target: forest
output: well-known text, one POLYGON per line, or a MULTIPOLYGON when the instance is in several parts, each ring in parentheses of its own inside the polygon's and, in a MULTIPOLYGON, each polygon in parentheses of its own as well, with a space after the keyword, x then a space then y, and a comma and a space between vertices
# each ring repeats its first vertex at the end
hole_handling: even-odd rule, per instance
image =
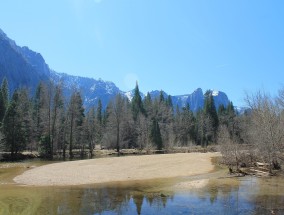
POLYGON ((149 93, 142 100, 137 83, 133 99, 129 101, 125 96, 119 94, 103 109, 101 101, 98 102, 97 106, 85 109, 83 105, 83 93, 75 87, 69 99, 64 94, 64 83, 40 83, 32 96, 28 89, 22 88, 16 90, 9 96, 8 83, 5 78, 1 84, 0 95, 0 154, 8 154, 10 159, 17 159, 18 155, 24 151, 37 152, 45 159, 63 158, 73 159, 77 154, 82 158, 86 156, 93 157, 96 145, 106 149, 115 149, 119 155, 121 149, 132 149, 161 152, 170 151, 176 148, 199 146, 203 148, 213 145, 222 152, 224 163, 230 167, 238 169, 242 166, 253 166, 257 161, 268 164, 270 171, 274 169, 280 169, 284 158, 284 89, 280 90, 277 97, 273 98, 264 92, 260 92, 246 96, 246 102, 249 108, 242 115, 236 112, 232 102, 225 106, 215 107, 214 99, 210 90, 205 93, 204 107, 196 112, 192 112, 188 104, 183 107, 173 107, 171 96, 165 98, 162 90, 159 97, 152 99, 149 93))

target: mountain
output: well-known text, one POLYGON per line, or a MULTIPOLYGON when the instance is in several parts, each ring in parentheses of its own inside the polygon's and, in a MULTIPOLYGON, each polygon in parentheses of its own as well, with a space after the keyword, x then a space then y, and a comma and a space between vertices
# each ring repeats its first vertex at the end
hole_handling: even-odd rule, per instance
MULTIPOLYGON (((32 88, 33 91, 35 86, 41 81, 47 81, 48 77, 43 73, 42 68, 38 68, 31 62, 27 53, 27 48, 23 47, 23 48, 17 46, 15 42, 9 39, 4 32, 0 28, 0 79, 1 81, 5 76, 9 82, 10 91, 13 92, 17 88, 21 87, 25 87, 32 88)), ((35 59, 41 54, 38 54, 34 52, 33 54, 35 59)))
POLYGON ((100 79, 98 80, 76 76, 66 75, 68 74, 58 73, 49 68, 41 54, 35 52, 26 47, 17 46, 15 42, 12 40, 0 29, 0 81, 2 82, 3 78, 6 77, 9 84, 9 90, 11 92, 20 87, 27 87, 33 94, 40 81, 47 82, 50 80, 56 83, 61 82, 64 84, 64 91, 66 96, 69 97, 73 89, 76 88, 80 89, 84 96, 84 103, 86 107, 96 104, 100 97, 104 106, 117 94, 121 92, 115 84, 111 82, 106 82, 100 79))
POLYGON ((197 111, 204 106, 204 94, 201 88, 197 88, 192 94, 183 95, 179 96, 174 96, 173 99, 173 103, 177 104, 178 106, 183 107, 188 103, 192 111, 196 112, 197 111))
MULTIPOLYGON (((172 100, 174 107, 178 105, 180 107, 185 107, 188 103, 192 111, 195 112, 202 108, 203 108, 204 104, 205 97, 202 89, 198 87, 193 93, 189 94, 182 95, 176 96, 172 96, 172 100)), ((222 104, 226 107, 230 102, 227 96, 224 92, 214 90, 210 90, 211 93, 214 99, 215 104, 217 108, 222 104)), ((160 91, 151 91, 150 94, 152 98, 156 98, 160 96, 160 91)), ((168 94, 164 92, 163 93, 164 97, 167 98, 168 94)))
MULTIPOLYGON (((75 76, 56 72, 49 67, 40 53, 35 52, 26 47, 20 47, 12 40, 0 29, 0 81, 2 82, 3 78, 6 77, 9 84, 9 90, 11 92, 20 87, 27 87, 33 94, 40 81, 48 83, 50 80, 56 83, 63 82, 65 96, 69 98, 74 88, 80 89, 84 97, 84 104, 86 108, 96 105, 99 99, 101 99, 104 108, 112 98, 119 93, 123 94, 130 100, 133 98, 134 90, 127 92, 122 91, 112 82, 104 81, 100 79, 96 80, 97 79, 75 76)), ((181 107, 184 106, 188 103, 194 112, 203 107, 204 101, 204 92, 199 88, 192 93, 178 96, 172 96, 172 100, 175 107, 177 105, 181 107)), ((212 91, 211 92, 214 98, 215 103, 217 108, 221 104, 228 106, 229 100, 226 94, 220 91, 212 91)), ((151 98, 156 98, 160 96, 160 91, 156 90, 150 92, 151 98)), ((167 93, 163 92, 165 98, 169 97, 167 93)), ((145 94, 141 93, 141 97, 144 98, 145 94)))
POLYGON ((68 98, 71 94, 73 89, 76 88, 80 89, 81 92, 84 97, 84 103, 85 107, 89 108, 90 107, 97 104, 98 100, 101 99, 104 108, 105 108, 109 101, 113 98, 119 93, 123 93, 114 83, 106 81, 104 81, 100 79, 97 80, 90 78, 75 76, 70 75, 62 73, 51 72, 50 75, 51 80, 55 82, 56 83, 61 82, 64 84, 64 88, 65 94, 68 98))

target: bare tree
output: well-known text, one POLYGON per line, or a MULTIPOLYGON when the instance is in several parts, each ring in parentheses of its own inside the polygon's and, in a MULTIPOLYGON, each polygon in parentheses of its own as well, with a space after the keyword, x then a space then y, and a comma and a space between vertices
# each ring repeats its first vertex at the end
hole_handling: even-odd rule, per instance
POLYGON ((218 142, 221 153, 223 158, 223 162, 229 167, 230 172, 234 171, 233 170, 233 167, 236 167, 237 171, 239 171, 239 166, 241 154, 240 149, 240 145, 233 136, 232 138, 227 127, 228 126, 222 125, 219 127, 218 134, 218 142))
POLYGON ((51 154, 51 158, 52 158, 55 151, 57 150, 61 140, 60 136, 62 131, 61 126, 64 122, 64 104, 63 89, 62 84, 58 84, 60 85, 55 86, 53 98, 50 98, 51 102, 50 115, 50 140, 51 154))
POLYGON ((115 147, 119 155, 120 151, 122 139, 121 137, 122 125, 122 124, 125 119, 126 116, 127 102, 125 98, 122 95, 118 94, 112 102, 110 103, 108 123, 108 126, 106 134, 109 137, 105 137, 105 140, 112 141, 113 141, 114 137, 110 133, 115 135, 115 147))
POLYGON ((193 141, 194 135, 194 118, 193 114, 190 109, 189 105, 186 107, 182 108, 181 112, 179 112, 176 114, 175 121, 174 132, 176 136, 176 141, 178 144, 179 145, 183 146, 187 146, 193 141))
POLYGON ((95 148, 95 145, 97 137, 97 130, 98 124, 96 120, 94 108, 91 108, 87 114, 86 115, 83 125, 83 137, 82 141, 87 145, 89 151, 90 157, 93 157, 93 152, 95 148))
POLYGON ((259 91, 257 94, 251 96, 247 96, 246 100, 252 111, 251 116, 250 136, 258 151, 259 157, 265 162, 269 164, 269 169, 271 173, 273 168, 280 168, 279 160, 279 156, 281 151, 284 138, 283 125, 283 115, 280 108, 281 103, 278 103, 268 95, 259 91))
POLYGON ((137 118, 136 126, 137 126, 136 128, 138 136, 137 141, 138 147, 141 151, 144 148, 149 149, 153 147, 151 147, 150 134, 150 123, 148 119, 142 114, 140 113, 137 118))
POLYGON ((67 114, 67 118, 69 127, 69 132, 68 130, 69 136, 69 154, 70 158, 74 158, 73 151, 74 145, 79 144, 81 135, 81 130, 84 118, 84 110, 81 96, 79 92, 75 90, 72 95, 70 101, 67 114))
POLYGON ((284 108, 284 86, 283 88, 279 90, 277 100, 277 102, 281 109, 282 111, 284 108))

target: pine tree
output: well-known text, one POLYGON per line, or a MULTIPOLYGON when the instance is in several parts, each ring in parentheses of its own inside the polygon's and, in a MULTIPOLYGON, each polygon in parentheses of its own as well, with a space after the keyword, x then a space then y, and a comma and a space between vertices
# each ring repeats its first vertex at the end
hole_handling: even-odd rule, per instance
POLYGON ((48 113, 47 110, 48 103, 47 98, 47 90, 44 84, 43 83, 39 83, 36 90, 35 96, 33 100, 33 108, 34 126, 35 132, 37 139, 37 141, 40 141, 42 136, 45 134, 46 128, 47 127, 46 125, 48 113))
POLYGON ((105 122, 106 120, 104 118, 104 114, 103 112, 101 99, 99 99, 98 104, 96 111, 96 122, 97 126, 96 133, 97 134, 96 137, 96 142, 97 144, 101 144, 101 143, 103 136, 103 130, 105 126, 105 122))
POLYGON ((32 103, 30 98, 29 97, 29 93, 27 89, 20 89, 19 91, 18 89, 19 98, 19 102, 18 111, 20 115, 21 122, 23 126, 23 131, 24 129, 26 143, 29 144, 30 147, 35 140, 34 129, 33 119, 32 116, 32 103))
POLYGON ((138 83, 136 83, 136 86, 134 92, 134 96, 131 102, 132 108, 132 112, 134 121, 136 121, 139 113, 140 113, 144 114, 145 112, 143 105, 142 99, 140 93, 138 85, 138 83))
POLYGON ((3 99, 2 90, 1 88, 0 91, 0 126, 1 128, 1 124, 5 114, 6 110, 3 99))
POLYGON ((51 145, 52 137, 51 138, 52 132, 52 118, 52 113, 51 115, 52 109, 52 99, 54 91, 54 87, 50 82, 48 86, 47 84, 41 82, 37 87, 35 96, 33 100, 33 108, 34 128, 34 132, 36 137, 36 141, 38 144, 36 147, 38 148, 41 155, 45 157, 52 158, 52 152, 53 150, 51 145))
POLYGON ((208 90, 205 94, 204 110, 205 118, 205 126, 206 130, 205 133, 205 138, 208 145, 209 140, 210 141, 215 141, 219 124, 218 116, 215 105, 214 99, 212 93, 209 91, 208 90))
POLYGON ((96 109, 97 118, 96 116, 98 122, 99 122, 100 125, 102 125, 103 116, 102 115, 102 103, 100 98, 98 101, 97 111, 96 109))
POLYGON ((168 95, 167 102, 166 100, 166 105, 173 109, 173 104, 171 95, 168 95))
POLYGON ((165 102, 164 92, 162 90, 160 91, 159 102, 161 103, 165 102))
POLYGON ((15 91, 12 97, 12 99, 5 114, 3 122, 3 126, 4 142, 5 149, 11 153, 11 159, 15 159, 17 154, 21 151, 25 149, 26 142, 26 138, 25 129, 23 121, 23 116, 21 112, 22 110, 18 107, 20 107, 20 101, 19 92, 15 91))
POLYGON ((227 121, 228 119, 227 114, 227 110, 223 104, 221 104, 218 109, 218 114, 219 124, 222 125, 228 125, 228 121, 227 121))
POLYGON ((234 106, 232 102, 230 102, 227 107, 227 111, 228 115, 236 116, 234 115, 236 115, 234 106))
POLYGON ((149 91, 144 99, 143 104, 145 110, 145 114, 148 118, 149 115, 151 115, 152 107, 152 99, 150 94, 149 91))
POLYGON ((163 146, 163 143, 161 134, 159 124, 156 120, 155 118, 152 122, 151 134, 150 137, 153 143, 157 148, 157 150, 162 150, 163 146))
POLYGON ((8 107, 9 103, 9 89, 8 82, 6 78, 4 78, 2 82, 1 88, 2 96, 4 107, 5 111, 8 107))
POLYGON ((235 109, 232 102, 230 102, 227 107, 226 115, 227 117, 227 125, 229 132, 231 136, 231 137, 238 136, 239 136, 239 131, 237 130, 240 130, 238 123, 238 120, 236 118, 237 115, 236 114, 235 109))
POLYGON ((226 112, 226 109, 224 105, 222 104, 221 104, 218 109, 218 115, 220 115, 226 112))

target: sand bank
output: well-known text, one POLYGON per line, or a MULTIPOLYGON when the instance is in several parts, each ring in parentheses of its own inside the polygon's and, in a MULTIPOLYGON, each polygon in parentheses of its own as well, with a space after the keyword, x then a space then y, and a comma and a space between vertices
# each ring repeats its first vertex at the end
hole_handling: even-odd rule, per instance
POLYGON ((189 176, 207 173, 213 170, 214 166, 211 161, 211 158, 220 155, 217 153, 184 153, 182 154, 174 154, 152 155, 119 157, 103 158, 87 160, 65 162, 46 165, 29 170, 14 178, 14 181, 20 184, 40 186, 49 186, 54 185, 58 186, 91 184, 139 180, 143 180, 189 176))

